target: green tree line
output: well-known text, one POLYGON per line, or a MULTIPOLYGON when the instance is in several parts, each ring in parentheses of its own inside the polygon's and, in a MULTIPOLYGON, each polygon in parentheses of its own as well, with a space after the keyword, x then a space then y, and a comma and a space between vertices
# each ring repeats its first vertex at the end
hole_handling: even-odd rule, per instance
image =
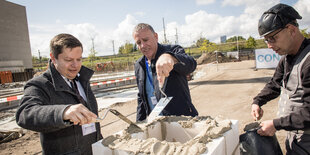
MULTIPOLYGON (((246 39, 241 36, 234 36, 227 39, 225 43, 216 43, 212 42, 208 39, 203 37, 199 38, 194 44, 189 47, 185 47, 187 53, 194 54, 198 54, 204 52, 209 52, 218 51, 223 52, 240 50, 245 49, 250 49, 267 48, 267 46, 263 39, 256 39, 250 36, 246 39), (237 42, 238 39, 238 44, 237 42)), ((143 55, 138 50, 136 44, 127 42, 125 44, 119 47, 117 55, 109 56, 95 56, 99 52, 92 49, 90 49, 90 53, 87 58, 83 58, 83 65, 89 66, 93 66, 97 63, 101 63, 111 61, 116 62, 114 61, 121 62, 133 62, 137 60, 137 59, 143 55)), ((32 56, 33 67, 40 67, 45 66, 49 58, 45 57, 40 57, 32 56)), ((300 29, 301 33, 308 39, 310 36, 310 32, 307 32, 307 29, 300 29)))

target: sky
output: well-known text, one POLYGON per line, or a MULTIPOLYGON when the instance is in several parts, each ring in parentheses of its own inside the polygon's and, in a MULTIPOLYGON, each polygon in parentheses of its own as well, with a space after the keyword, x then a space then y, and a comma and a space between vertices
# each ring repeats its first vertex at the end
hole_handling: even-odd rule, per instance
POLYGON ((308 28, 308 33, 310 30, 310 0, 154 0, 150 1, 144 0, 55 0, 51 1, 43 0, 6 0, 26 7, 26 11, 27 17, 31 49, 33 56, 38 56, 40 51, 41 56, 49 57, 49 41, 56 35, 60 33, 69 33, 75 36, 82 42, 84 51, 82 57, 87 57, 90 53, 93 44, 98 56, 110 55, 117 54, 120 46, 126 43, 134 43, 132 36, 132 32, 135 25, 139 23, 149 23, 159 35, 159 42, 163 42, 164 38, 164 24, 167 39, 172 45, 176 43, 184 47, 190 46, 201 37, 206 38, 213 42, 220 43, 220 36, 226 35, 229 38, 237 35, 242 36, 247 39, 250 36, 259 39, 257 28, 258 21, 262 13, 278 3, 283 3, 293 6, 303 18, 298 21, 301 29, 308 28))

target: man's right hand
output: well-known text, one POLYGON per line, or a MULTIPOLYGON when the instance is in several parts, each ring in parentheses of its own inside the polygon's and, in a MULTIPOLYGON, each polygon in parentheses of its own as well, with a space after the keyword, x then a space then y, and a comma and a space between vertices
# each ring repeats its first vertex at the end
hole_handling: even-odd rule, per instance
POLYGON ((252 115, 254 120, 260 120, 262 118, 263 114, 263 109, 261 108, 256 104, 252 104, 252 106, 251 115, 252 115))
POLYGON ((178 62, 178 60, 173 56, 169 54, 165 53, 164 52, 158 59, 156 63, 156 66, 157 78, 159 82, 159 87, 162 88, 164 84, 165 78, 169 76, 170 72, 173 70, 174 64, 178 62))
POLYGON ((96 121, 97 116, 86 108, 83 104, 78 104, 76 105, 72 105, 67 107, 64 112, 63 117, 64 120, 69 120, 75 124, 73 125, 78 125, 76 124, 82 125, 92 123, 96 121))

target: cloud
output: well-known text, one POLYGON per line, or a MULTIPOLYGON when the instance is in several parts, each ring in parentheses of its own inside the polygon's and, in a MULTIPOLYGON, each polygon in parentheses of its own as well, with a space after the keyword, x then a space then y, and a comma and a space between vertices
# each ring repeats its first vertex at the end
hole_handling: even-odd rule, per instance
POLYGON ((62 20, 61 19, 57 19, 56 22, 58 24, 62 23, 62 20))
POLYGON ((215 0, 196 0, 196 4, 199 5, 206 5, 211 4, 215 2, 215 0))
POLYGON ((97 34, 98 36, 98 33, 95 26, 92 24, 88 23, 84 23, 82 24, 70 24, 65 26, 65 27, 69 33, 70 33, 76 37, 80 39, 84 39, 81 41, 85 41, 90 39, 96 37, 97 34))
POLYGON ((79 24, 73 24, 67 25, 65 26, 68 32, 72 34, 78 38, 83 44, 84 48, 83 57, 87 57, 90 53, 90 49, 93 47, 92 40, 93 38, 95 51, 96 51, 98 56, 107 55, 117 54, 119 46, 123 45, 127 42, 133 42, 132 39, 132 31, 134 27, 137 23, 137 21, 134 16, 133 16, 129 14, 127 15, 126 15, 125 19, 119 23, 117 28, 111 31, 105 31, 99 30, 95 26, 95 25, 89 23, 79 24), (113 42, 114 44, 114 52, 113 49, 113 42))
POLYGON ((125 19, 119 24, 116 30, 115 29, 113 33, 113 37, 114 43, 116 48, 115 51, 118 51, 118 47, 123 45, 128 42, 129 42, 133 43, 132 34, 132 32, 136 24, 138 24, 138 20, 133 16, 129 14, 127 14, 125 19))
MULTIPOLYGON (((218 14, 208 13, 207 11, 201 10, 191 14, 185 15, 185 24, 179 24, 175 22, 167 23, 167 27, 166 32, 168 40, 172 43, 175 43, 176 37, 176 28, 178 32, 178 39, 179 43, 183 46, 188 46, 192 45, 195 41, 201 37, 204 37, 214 42, 220 42, 220 36, 226 35, 228 38, 233 36, 238 35, 248 38, 250 36, 257 38, 259 37, 257 30, 257 26, 258 20, 264 11, 276 4, 280 2, 279 0, 274 1, 264 0, 235 0, 237 1, 224 0, 222 3, 223 9, 230 7, 235 7, 237 6, 244 10, 241 14, 237 16, 223 16, 218 14)), ((302 0, 301 4, 308 7, 306 0, 302 0)), ((163 36, 163 32, 159 32, 160 36, 163 36)), ((159 37, 159 40, 162 41, 162 37, 159 37)), ((309 14, 308 12, 305 13, 309 14)))
POLYGON ((33 52, 39 50, 41 54, 41 56, 49 57, 50 50, 49 47, 50 40, 56 35, 62 33, 68 33, 73 35, 79 39, 83 45, 84 50, 83 55, 84 57, 88 56, 91 46, 92 48, 92 43, 91 38, 95 38, 100 35, 95 26, 89 23, 75 24, 64 25, 60 22, 59 24, 53 25, 43 25, 39 24, 35 25, 29 25, 29 29, 31 30, 30 34, 31 51, 35 54, 33 55, 38 55, 37 52, 33 52))
MULTIPOLYGON (((201 37, 207 38, 212 41, 219 41, 220 36, 225 35, 229 36, 232 35, 242 35, 237 33, 240 32, 240 27, 241 23, 240 18, 231 16, 222 16, 215 14, 208 13, 202 10, 186 16, 185 19, 185 24, 181 25, 175 22, 168 23, 166 27, 166 31, 167 39, 172 43, 176 43, 176 29, 178 36, 178 43, 183 46, 189 46, 193 44, 197 40, 201 37)), ((163 42, 164 38, 163 37, 163 31, 158 32, 159 36, 159 42, 163 42)))
POLYGON ((235 1, 228 0, 224 0, 222 3, 223 6, 230 5, 235 6, 239 6, 245 3, 245 1, 243 0, 233 0, 235 1))
MULTIPOLYGON (((257 38, 259 38, 257 27, 258 20, 264 11, 281 1, 277 0, 269 1, 271 0, 235 0, 237 1, 223 0, 221 9, 228 9, 231 7, 237 7, 243 10, 239 15, 233 16, 210 13, 204 10, 200 10, 187 15, 184 18, 184 23, 181 24, 175 21, 168 22, 166 25, 166 37, 171 43, 175 43, 178 38, 178 43, 184 47, 191 45, 202 36, 214 42, 220 42, 220 36, 226 35, 228 38, 237 35, 247 38, 250 36, 257 38)), ((84 47, 83 57, 87 57, 92 46, 92 37, 94 40, 95 50, 97 51, 97 55, 110 55, 114 54, 112 41, 114 41, 114 49, 117 54, 120 46, 127 42, 134 43, 132 36, 132 31, 135 25, 140 22, 138 17, 143 17, 145 13, 137 12, 132 15, 128 14, 123 18, 115 28, 109 29, 103 27, 101 29, 90 23, 85 23, 64 25, 60 21, 54 25, 49 25, 35 24, 29 25, 30 35, 31 49, 34 55, 38 55, 38 50, 40 50, 41 55, 48 56, 49 54, 49 42, 57 33, 70 33, 80 39, 84 47)), ((299 12, 303 19, 299 21, 301 28, 309 28, 310 22, 310 0, 300 0, 292 6, 299 12)), ((157 32, 159 35, 159 42, 163 42, 164 38, 164 32, 162 30, 157 32)), ((196 1, 197 4, 202 4, 202 1, 196 1)))
POLYGON ((31 46, 31 50, 34 55, 38 56, 38 51, 40 51, 40 55, 45 57, 49 57, 49 53, 50 53, 49 49, 49 45, 50 41, 52 38, 53 37, 60 32, 63 32, 63 26, 59 27, 60 26, 50 25, 34 24, 30 24, 32 25, 29 25, 29 35, 31 46))
POLYGON ((94 25, 90 23, 74 24, 64 25, 60 26, 54 25, 55 26, 41 25, 31 25, 28 27, 32 30, 30 38, 31 47, 34 55, 38 55, 38 50, 40 50, 41 56, 49 57, 49 43, 52 38, 56 35, 60 33, 68 33, 73 35, 79 39, 83 45, 83 57, 88 57, 94 41, 94 47, 98 57, 99 56, 117 54, 119 46, 120 46, 127 42, 133 42, 132 35, 132 31, 134 27, 137 23, 137 20, 132 15, 128 14, 123 21, 119 23, 117 28, 112 30, 100 30, 94 25), (113 43, 114 41, 114 52, 113 49, 113 43))
POLYGON ((38 56, 40 51, 40 56, 49 57, 49 52, 50 54, 49 47, 49 42, 51 41, 44 38, 50 38, 51 40, 52 36, 48 34, 38 34, 36 35, 31 35, 30 38, 31 48, 32 54, 38 56))
MULTIPOLYGON (((95 41, 99 35, 99 33, 94 25, 89 23, 83 23, 81 24, 73 24, 65 25, 66 32, 71 34, 76 37, 82 42, 83 46, 83 57, 87 57, 89 54, 92 47, 92 40, 94 40, 94 43, 96 42, 95 41)), ((95 44, 93 45, 96 45, 95 48, 96 51, 98 49, 97 44, 95 44)))
MULTIPOLYGON (((257 19, 259 19, 260 15, 265 11, 277 4, 280 3, 280 0, 275 0, 271 1, 265 0, 254 0, 256 1, 250 0, 235 0, 233 1, 229 0, 225 0, 222 2, 222 6, 245 6, 244 12, 241 16, 245 17, 249 17, 257 19)), ((296 4, 293 5, 293 6, 299 13, 303 18, 299 21, 301 29, 302 28, 310 28, 309 26, 310 24, 310 1, 308 0, 298 0, 296 4)), ((249 27, 251 25, 248 20, 247 24, 248 26, 246 27, 249 27)))
MULTIPOLYGON (((233 0, 235 1, 229 0, 223 0, 222 2, 222 6, 243 6, 250 7, 265 6, 265 10, 267 8, 269 8, 274 5, 280 3, 280 0, 271 0, 273 1, 267 0, 233 0)), ((259 8, 261 7, 257 7, 259 8)))
POLYGON ((309 28, 310 22, 310 1, 308 0, 299 0, 294 6, 294 7, 299 13, 302 17, 302 19, 297 21, 300 23, 300 28, 302 29, 307 28, 309 33, 310 29, 310 26, 309 28))
POLYGON ((114 30, 113 38, 119 42, 126 43, 124 42, 128 41, 132 40, 132 32, 134 27, 138 22, 135 18, 135 17, 129 14, 127 14, 125 19, 120 23, 115 31, 114 30))
POLYGON ((204 11, 200 11, 190 15, 186 15, 185 20, 186 24, 181 26, 180 27, 180 32, 185 32, 184 36, 188 36, 186 37, 182 37, 183 39, 188 38, 185 40, 180 40, 181 42, 185 42, 189 38, 193 39, 191 42, 195 41, 201 37, 204 37, 213 41, 217 40, 220 36, 225 35, 232 34, 239 31, 239 21, 236 17, 230 16, 222 16, 215 14, 211 14, 204 11))
POLYGON ((145 14, 145 12, 140 12, 142 11, 138 12, 136 12, 133 14, 141 17, 143 17, 145 14))
POLYGON ((94 25, 89 23, 77 24, 73 24, 67 25, 65 26, 68 32, 72 34, 78 38, 83 44, 84 49, 83 56, 83 57, 87 57, 90 53, 90 49, 93 47, 92 40, 93 38, 95 51, 96 51, 98 56, 107 55, 117 54, 119 46, 123 45, 127 42, 133 42, 132 39, 132 31, 134 27, 137 23, 137 21, 132 15, 128 14, 125 19, 118 24, 118 27, 110 32, 99 31, 94 25), (113 49, 113 42, 114 44, 114 52, 113 49))

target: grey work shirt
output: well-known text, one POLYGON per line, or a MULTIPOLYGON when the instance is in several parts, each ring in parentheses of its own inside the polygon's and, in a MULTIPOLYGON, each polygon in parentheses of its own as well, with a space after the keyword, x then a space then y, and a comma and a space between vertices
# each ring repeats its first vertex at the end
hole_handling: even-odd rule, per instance
MULTIPOLYGON (((302 100, 305 104, 301 111, 298 113, 293 113, 288 116, 274 119, 274 125, 277 130, 284 129, 289 131, 293 130, 300 129, 310 128, 310 56, 304 63, 301 69, 301 76, 302 86, 304 93, 302 96, 302 100)), ((291 55, 287 55, 282 57, 271 80, 267 83, 263 89, 254 99, 253 104, 257 104, 257 105, 261 106, 265 104, 269 101, 278 97, 280 94, 283 79, 285 84, 286 84, 295 62, 301 52, 306 46, 310 45, 310 39, 305 39, 302 44, 297 54, 293 56, 291 55)))

